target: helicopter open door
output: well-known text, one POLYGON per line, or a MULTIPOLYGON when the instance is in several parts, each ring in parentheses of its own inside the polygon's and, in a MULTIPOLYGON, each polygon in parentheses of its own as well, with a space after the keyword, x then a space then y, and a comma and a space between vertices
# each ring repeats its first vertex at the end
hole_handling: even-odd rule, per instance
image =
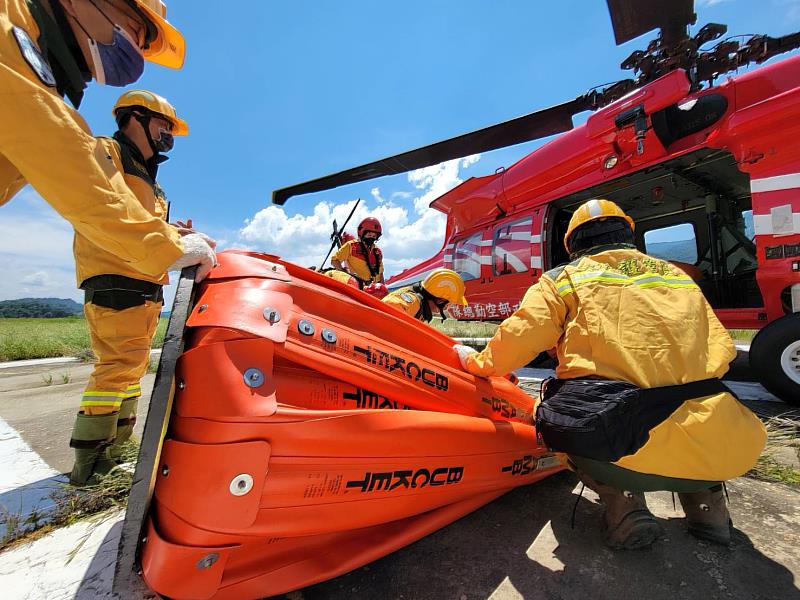
POLYGON ((563 239, 572 211, 589 198, 596 197, 608 198, 621 206, 636 221, 635 242, 640 251, 672 262, 695 280, 724 324, 729 327, 756 328, 765 318, 764 302, 756 280, 758 265, 754 235, 749 175, 739 169, 733 156, 725 150, 702 149, 648 168, 618 180, 612 180, 551 203, 547 228, 549 238, 547 268, 551 268, 570 260, 563 245, 563 239))

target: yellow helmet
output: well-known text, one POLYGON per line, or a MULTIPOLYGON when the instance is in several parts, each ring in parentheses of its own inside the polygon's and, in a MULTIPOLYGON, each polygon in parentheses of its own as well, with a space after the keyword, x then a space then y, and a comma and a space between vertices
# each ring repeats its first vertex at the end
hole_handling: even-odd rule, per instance
POLYGON ((164 66, 177 69, 183 66, 185 55, 185 41, 181 33, 166 20, 166 5, 160 0, 128 0, 129 5, 147 20, 148 29, 146 38, 149 46, 143 50, 144 57, 151 62, 164 66))
POLYGON ((465 285, 463 280, 459 274, 452 270, 444 268, 437 268, 430 273, 421 283, 422 288, 435 297, 444 299, 453 304, 467 305, 468 303, 465 297, 465 285))
POLYGON ((171 133, 175 136, 184 136, 188 135, 189 130, 186 122, 178 117, 175 108, 164 98, 156 94, 146 90, 131 90, 122 94, 114 105, 112 112, 115 118, 118 110, 128 107, 142 107, 153 113, 155 113, 169 121, 173 126, 171 133))
POLYGON ((572 215, 564 239, 565 248, 570 252, 568 241, 573 232, 582 225, 591 221, 608 218, 621 218, 627 221, 633 233, 634 229, 634 222, 615 202, 605 199, 591 199, 582 204, 572 215))

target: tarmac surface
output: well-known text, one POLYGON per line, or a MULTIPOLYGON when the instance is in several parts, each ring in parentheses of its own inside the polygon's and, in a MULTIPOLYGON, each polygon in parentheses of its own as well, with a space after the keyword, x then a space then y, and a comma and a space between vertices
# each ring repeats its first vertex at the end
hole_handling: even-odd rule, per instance
MULTIPOLYGON (((362 598, 399 599, 561 599, 632 600, 719 599, 800 600, 800 488, 742 478, 729 482, 730 508, 736 529, 732 546, 724 548, 701 542, 687 535, 679 503, 674 509, 670 493, 647 494, 649 505, 663 527, 664 537, 650 549, 636 552, 612 552, 603 545, 599 524, 602 510, 593 491, 583 491, 572 473, 564 472, 536 484, 520 488, 414 544, 344 576, 283 596, 291 600, 362 598)), ((38 541, 0 553, 0 596, 14 599, 111 598, 110 586, 122 514, 117 511, 54 533, 38 541)), ((41 472, 62 473, 71 467, 72 454, 67 445, 77 404, 92 365, 48 364, 7 367, 0 372, 0 419, 8 425, 7 435, 0 431, 0 450, 16 433, 41 472)), ((776 401, 748 400, 747 404, 763 415, 782 414, 791 408, 776 401)), ((142 428, 153 374, 145 377, 138 428, 142 428)), ((152 596, 143 590, 134 600, 152 596)), ((797 410, 788 412, 791 418, 798 419, 797 410)), ((34 469, 22 464, 23 474, 34 469)))

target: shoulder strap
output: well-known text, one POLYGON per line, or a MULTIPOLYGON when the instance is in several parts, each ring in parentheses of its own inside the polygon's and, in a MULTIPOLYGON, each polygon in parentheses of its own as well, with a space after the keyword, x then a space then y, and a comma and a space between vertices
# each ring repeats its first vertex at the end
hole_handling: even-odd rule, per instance
POLYGON ((425 322, 430 322, 432 319, 432 312, 428 303, 425 292, 421 286, 421 283, 417 283, 412 286, 412 290, 419 300, 420 308, 415 315, 415 319, 421 316, 425 322))
POLYGON ((359 240, 358 242, 363 253, 365 261, 370 273, 372 279, 376 278, 380 272, 381 256, 377 248, 372 249, 376 252, 371 253, 363 241, 359 240), (376 257, 375 264, 371 259, 371 254, 376 257))

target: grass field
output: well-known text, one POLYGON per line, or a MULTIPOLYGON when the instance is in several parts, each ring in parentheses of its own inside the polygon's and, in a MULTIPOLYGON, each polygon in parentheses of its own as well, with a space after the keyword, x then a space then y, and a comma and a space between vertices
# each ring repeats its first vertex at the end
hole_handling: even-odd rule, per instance
MULTIPOLYGON (((69 317, 65 318, 42 319, 34 318, 0 318, 0 362, 5 361, 63 356, 75 356, 89 360, 92 359, 89 343, 88 331, 85 320, 81 317, 69 317)), ((153 347, 161 347, 167 322, 167 318, 161 318, 159 324, 153 347)))
MULTIPOLYGON (((20 319, 0 318, 0 362, 15 360, 64 356, 75 356, 88 360, 92 359, 85 320, 81 317, 47 319, 25 318, 20 319)), ((443 322, 436 317, 430 324, 453 338, 476 338, 491 337, 498 326, 492 323, 470 322, 462 322, 449 319, 443 322)), ((750 342, 756 331, 752 330, 729 330, 735 341, 750 342)), ((153 347, 161 347, 168 319, 164 317, 160 319, 153 347)))

